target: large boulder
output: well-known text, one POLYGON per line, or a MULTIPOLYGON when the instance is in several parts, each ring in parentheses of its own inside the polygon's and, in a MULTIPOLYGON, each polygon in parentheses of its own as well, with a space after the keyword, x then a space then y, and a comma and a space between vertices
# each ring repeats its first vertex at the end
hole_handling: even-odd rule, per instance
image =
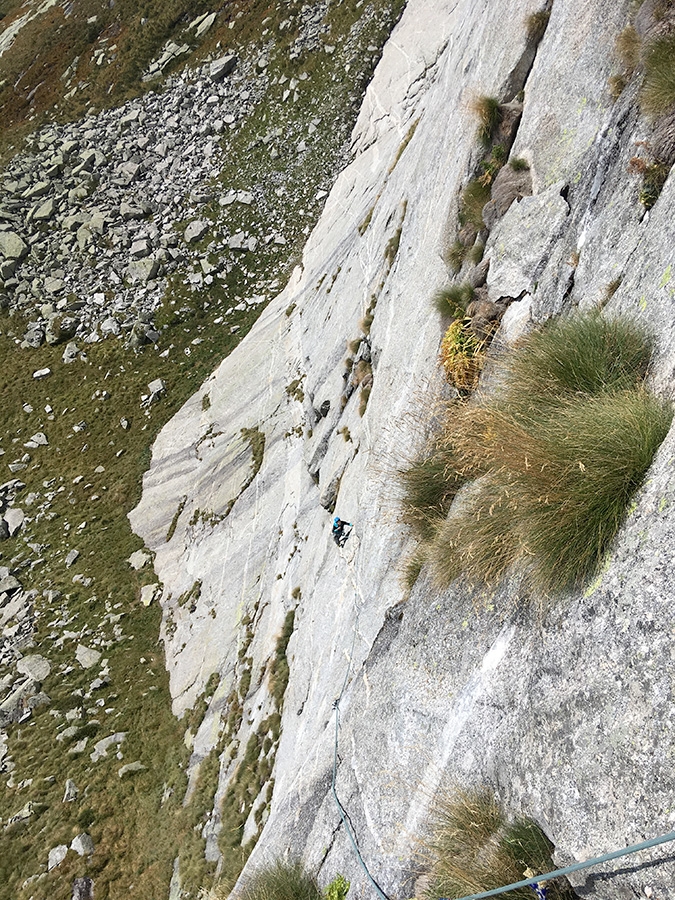
POLYGON ((187 244, 197 243, 209 230, 209 223, 203 220, 195 220, 189 223, 184 233, 184 239, 187 244))
POLYGON ((0 255, 9 260, 21 260, 28 254, 28 247, 21 237, 14 232, 0 232, 0 255))
POLYGON ((209 69, 209 75, 212 81, 216 82, 220 82, 229 74, 233 71, 237 63, 237 57, 234 55, 226 55, 211 63, 209 69))
POLYGON ((49 676, 51 669, 49 661, 39 654, 31 654, 24 657, 17 662, 17 671, 28 676, 33 682, 41 683, 49 676))
POLYGON ((142 259, 134 260, 128 265, 127 274, 130 280, 134 284, 139 283, 144 284, 156 277, 159 269, 159 261, 150 257, 142 259))

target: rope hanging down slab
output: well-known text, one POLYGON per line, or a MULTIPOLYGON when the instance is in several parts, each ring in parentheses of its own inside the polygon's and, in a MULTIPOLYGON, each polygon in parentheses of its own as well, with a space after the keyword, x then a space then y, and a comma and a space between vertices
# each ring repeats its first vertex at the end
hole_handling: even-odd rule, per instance
MULTIPOLYGON (((353 628, 353 637, 348 659, 348 664, 344 679, 339 696, 334 702, 333 706, 335 713, 335 728, 334 755, 332 779, 332 793, 340 815, 341 820, 361 867, 381 900, 390 900, 378 884, 370 872, 361 854, 345 810, 337 794, 336 783, 338 756, 339 722, 339 706, 346 688, 351 670, 357 634, 357 628, 361 607, 359 605, 353 628)), ((354 577, 353 564, 352 560, 346 560, 348 569, 351 575, 356 596, 363 598, 354 577)))
MULTIPOLYGON (((505 886, 458 898, 458 900, 482 900, 524 887, 534 887, 556 878, 599 865, 605 862, 631 855, 675 840, 675 830, 666 834, 565 867, 519 881, 505 886)), ((339 706, 346 688, 351 669, 361 608, 359 606, 354 624, 352 643, 348 659, 348 666, 339 696, 334 702, 335 724, 334 757, 332 779, 332 792, 342 821, 359 863, 375 890, 380 900, 390 900, 372 876, 361 854, 344 808, 337 795, 336 786, 339 728, 339 706)), ((364 601, 355 579, 352 560, 347 560, 347 566, 352 576, 355 592, 364 601)))

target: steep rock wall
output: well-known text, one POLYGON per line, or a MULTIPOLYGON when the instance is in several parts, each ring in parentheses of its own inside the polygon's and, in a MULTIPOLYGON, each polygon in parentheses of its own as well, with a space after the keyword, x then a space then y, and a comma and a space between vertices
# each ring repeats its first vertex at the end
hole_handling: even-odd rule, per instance
MULTIPOLYGON (((475 123, 467 109, 472 93, 510 98, 526 75, 524 109, 513 152, 530 160, 535 195, 514 204, 492 231, 487 247, 490 296, 518 298, 519 324, 602 302, 609 282, 623 278, 607 309, 650 324, 659 337, 653 385, 672 396, 673 317, 670 278, 674 232, 672 177, 649 214, 637 202, 639 183, 625 171, 636 141, 649 137, 649 126, 637 113, 635 84, 613 105, 606 87, 614 38, 627 21, 629 4, 554 0, 550 24, 535 56, 523 21, 538 5, 520 0, 505 14, 502 3, 411 2, 383 54, 354 133, 355 160, 337 180, 290 285, 265 311, 249 336, 160 434, 132 525, 153 551, 163 593, 165 645, 176 714, 191 706, 214 671, 222 679, 194 744, 192 773, 217 740, 233 686, 244 621, 253 620, 250 675, 239 736, 242 747, 272 710, 268 665, 287 612, 296 608, 271 810, 249 867, 282 853, 301 855, 328 880, 339 869, 352 880, 354 896, 369 895, 331 796, 335 700, 343 686, 337 787, 372 873, 391 896, 411 896, 416 871, 411 858, 433 793, 441 783, 491 781, 510 809, 535 817, 555 844, 562 865, 670 830, 673 696, 669 585, 672 578, 672 435, 665 441, 602 578, 584 593, 553 601, 527 595, 516 575, 493 596, 459 586, 439 595, 423 572, 405 605, 399 566, 414 544, 397 520, 395 469, 419 444, 431 399, 443 389, 435 360, 442 331, 428 299, 449 277, 441 255, 454 236, 459 188, 476 163, 475 123), (369 338, 374 385, 362 418, 356 391, 342 409, 347 342, 359 336, 359 320, 373 305, 376 300, 369 338), (330 539, 332 499, 340 516, 355 523, 355 535, 340 554, 330 539), (250 484, 252 457, 245 428, 265 433, 263 463, 250 484)), ((648 885, 661 897, 672 897, 673 865, 661 851, 626 862, 615 874, 580 874, 575 882, 579 893, 608 898, 637 896, 648 885)), ((226 750, 209 833, 212 858, 220 825, 217 806, 236 767, 226 750)))

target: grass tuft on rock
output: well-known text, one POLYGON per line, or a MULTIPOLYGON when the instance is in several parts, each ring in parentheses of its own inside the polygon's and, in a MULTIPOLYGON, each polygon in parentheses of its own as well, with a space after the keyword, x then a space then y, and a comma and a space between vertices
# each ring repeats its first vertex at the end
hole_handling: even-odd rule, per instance
POLYGON ((525 20, 528 41, 532 43, 538 44, 542 38, 547 28, 550 17, 550 10, 546 9, 542 9, 528 15, 525 20))
POLYGON ((461 270, 462 265, 467 254, 467 248, 461 241, 457 240, 447 249, 445 259, 452 272, 457 273, 461 270))
POLYGON ((466 412, 474 420, 467 436, 456 434, 459 456, 486 473, 474 486, 475 493, 440 528, 430 553, 433 571, 443 585, 463 574, 473 581, 494 584, 501 580, 514 560, 521 559, 535 585, 545 591, 557 591, 582 584, 596 572, 619 529, 632 496, 642 482, 656 450, 667 433, 672 417, 672 408, 640 388, 571 399, 556 405, 533 403, 529 410, 490 403, 466 412))
POLYGON ((474 265, 478 265, 482 261, 485 249, 485 245, 482 241, 477 241, 470 249, 468 253, 468 258, 474 265))
POLYGON ((611 98, 616 102, 625 89, 628 83, 626 77, 620 74, 616 74, 609 77, 608 82, 608 87, 611 98))
MULTIPOLYGON (((253 872, 245 881, 239 893, 239 900, 322 900, 322 893, 315 878, 307 873, 300 862, 283 862, 279 860, 271 865, 253 872)), ((216 888, 212 895, 212 900, 225 900, 229 895, 229 890, 216 888)))
POLYGON ((468 282, 449 285, 439 289, 435 292, 432 298, 432 302, 437 311, 446 316, 451 316, 454 318, 461 318, 464 314, 467 307, 474 297, 474 290, 468 282))
POLYGON ((419 550, 409 558, 404 565, 401 577, 401 581, 404 591, 409 593, 413 588, 420 574, 426 560, 425 552, 419 550))
POLYGON ((625 517, 627 510, 672 422, 672 405, 648 393, 643 384, 652 352, 652 339, 633 323, 592 313, 555 321, 525 339, 500 361, 500 387, 489 397, 450 406, 436 450, 444 465, 422 461, 434 478, 426 485, 423 465, 407 475, 411 486, 404 496, 405 517, 428 545, 426 555, 439 586, 446 587, 459 576, 490 585, 501 581, 517 560, 537 589, 554 592, 581 585, 598 571, 625 517), (449 495, 460 493, 445 519, 437 498, 444 498, 442 481, 446 481, 449 495), (430 525, 424 532, 416 523, 426 519, 430 525))
POLYGON ((478 140, 485 146, 489 146, 493 135, 499 125, 501 118, 501 109, 499 101, 497 98, 485 95, 480 95, 473 98, 469 105, 472 112, 478 120, 479 125, 478 132, 478 140))
POLYGON ((513 171, 527 171, 530 167, 528 162, 525 158, 521 157, 514 157, 509 160, 509 165, 513 171))
POLYGON ((464 479, 460 472, 460 462, 452 449, 442 446, 430 446, 415 460, 398 473, 403 492, 403 521, 414 529, 420 539, 425 540, 432 538, 447 515, 451 504, 464 479))
POLYGON ((675 107, 675 33, 654 40, 647 47, 644 58, 645 72, 644 82, 641 94, 641 106, 644 112, 653 118, 657 118, 672 111, 675 107))
POLYGON ((615 45, 616 53, 620 60, 627 78, 630 78, 633 73, 640 63, 642 48, 642 42, 635 28, 631 24, 620 32, 616 39, 615 45))
POLYGON ((511 523, 513 512, 509 505, 509 499, 499 480, 487 478, 481 482, 470 485, 468 497, 462 496, 460 509, 441 524, 427 554, 435 581, 445 587, 461 576, 472 582, 494 585, 502 579, 513 559, 517 557, 521 548, 517 534, 511 523))
MULTIPOLYGON (((489 788, 475 788, 470 790, 457 790, 453 795, 437 799, 432 810, 430 826, 424 854, 430 870, 430 886, 426 895, 427 900, 436 900, 440 897, 455 898, 500 887, 523 879, 525 870, 532 870, 532 874, 541 874, 554 868, 551 857, 553 846, 534 821, 520 816, 510 822, 489 788)), ((550 900, 564 900, 574 896, 569 885, 563 878, 545 884, 550 900)), ((509 896, 524 900, 531 900, 533 890, 528 887, 511 892, 509 896)))
POLYGON ((653 350, 653 340, 640 326, 626 319, 608 319, 595 313, 553 320, 546 327, 530 336, 504 361, 508 377, 506 396, 510 404, 526 402, 528 394, 536 404, 544 400, 554 402, 581 394, 593 395, 605 391, 623 390, 640 385, 646 374, 653 350))
POLYGON ((670 166, 660 162, 655 162, 647 165, 643 173, 643 181, 639 196, 639 200, 646 210, 652 209, 661 193, 670 172, 670 166))
POLYGON ((482 214, 483 208, 490 199, 491 191, 489 184, 480 179, 473 179, 464 188, 460 199, 458 220, 461 226, 470 225, 478 232, 485 228, 482 214))

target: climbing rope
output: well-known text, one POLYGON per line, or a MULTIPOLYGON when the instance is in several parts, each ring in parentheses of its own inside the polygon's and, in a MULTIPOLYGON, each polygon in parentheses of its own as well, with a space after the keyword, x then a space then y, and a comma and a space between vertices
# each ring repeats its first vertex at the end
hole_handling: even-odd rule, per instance
MULTIPOLYGON (((531 887, 539 900, 546 900, 546 889, 545 882, 561 877, 670 842, 675 841, 675 830, 666 834, 565 867, 541 874, 504 886, 479 893, 464 896, 457 900, 481 900, 525 887, 531 887)), ((390 900, 371 874, 361 854, 346 812, 337 794, 336 784, 339 736, 339 706, 347 686, 351 669, 361 610, 365 601, 356 579, 353 561, 346 557, 341 546, 340 554, 345 560, 351 578, 355 593, 361 600, 354 623, 352 643, 348 658, 348 665, 338 698, 334 701, 335 723, 334 756, 332 778, 332 793, 345 829, 360 865, 381 900, 390 900)))
POLYGON ((346 557, 340 547, 340 554, 345 560, 352 579, 355 594, 361 598, 362 604, 358 606, 353 628, 353 637, 348 659, 347 669, 338 698, 334 701, 333 708, 335 712, 335 726, 334 755, 332 779, 332 793, 340 815, 341 820, 357 858, 367 877, 381 900, 390 900, 369 871, 360 851, 346 812, 338 796, 336 788, 336 782, 338 758, 339 730, 339 706, 345 691, 351 671, 352 663, 358 630, 358 624, 363 603, 363 597, 355 578, 353 562, 346 557))

